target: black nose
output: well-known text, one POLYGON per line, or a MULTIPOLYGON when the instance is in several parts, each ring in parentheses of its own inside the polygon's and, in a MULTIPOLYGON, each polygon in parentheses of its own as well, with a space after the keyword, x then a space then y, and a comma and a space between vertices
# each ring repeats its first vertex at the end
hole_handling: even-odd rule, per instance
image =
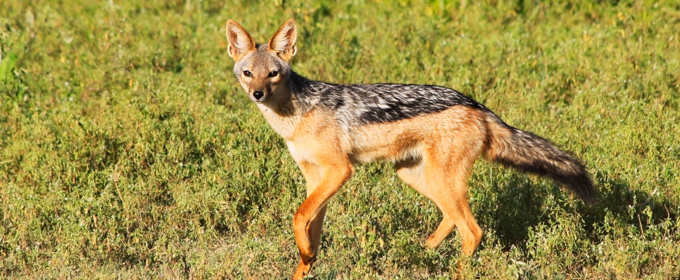
POLYGON ((256 91, 254 92, 253 93, 253 97, 258 100, 264 96, 264 93, 261 91, 256 91))

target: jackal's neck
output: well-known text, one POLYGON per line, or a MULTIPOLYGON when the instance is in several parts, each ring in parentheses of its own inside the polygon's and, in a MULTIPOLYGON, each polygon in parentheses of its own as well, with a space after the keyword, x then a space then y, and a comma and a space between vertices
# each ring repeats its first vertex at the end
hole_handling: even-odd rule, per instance
POLYGON ((273 129, 285 139, 292 137, 302 117, 313 109, 319 101, 321 95, 320 90, 323 85, 323 83, 310 80, 301 76, 296 73, 291 71, 288 81, 287 80, 289 92, 273 96, 266 103, 258 103, 258 106, 263 115, 273 129))
POLYGON ((301 114, 304 114, 313 109, 322 97, 322 93, 326 91, 329 84, 308 79, 292 71, 291 72, 289 82, 290 93, 291 98, 301 114))

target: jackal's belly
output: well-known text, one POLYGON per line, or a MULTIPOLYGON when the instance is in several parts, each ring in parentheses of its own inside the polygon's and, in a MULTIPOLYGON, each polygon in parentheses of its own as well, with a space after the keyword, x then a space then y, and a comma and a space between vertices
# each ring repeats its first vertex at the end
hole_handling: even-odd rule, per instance
POLYGON ((351 140, 351 151, 349 155, 351 161, 363 163, 380 160, 396 161, 408 158, 419 158, 421 155, 420 151, 422 139, 422 132, 419 128, 409 127, 397 124, 389 125, 382 124, 374 126, 372 125, 356 128, 352 134, 351 140))
POLYGON ((482 112, 473 108, 462 106, 456 106, 439 113, 431 114, 394 122, 358 126, 352 128, 349 134, 350 150, 349 155, 351 160, 355 162, 368 162, 378 160, 398 161, 409 159, 418 159, 424 154, 423 150, 440 145, 446 146, 453 139, 461 138, 472 139, 476 141, 483 141, 484 127, 481 116, 482 112))

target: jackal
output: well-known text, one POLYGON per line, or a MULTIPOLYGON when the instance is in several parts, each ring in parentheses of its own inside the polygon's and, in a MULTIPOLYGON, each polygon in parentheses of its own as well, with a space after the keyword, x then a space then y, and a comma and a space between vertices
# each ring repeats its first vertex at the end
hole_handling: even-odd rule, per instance
POLYGON ((303 77, 292 71, 289 62, 296 53, 297 27, 293 19, 284 23, 266 44, 256 44, 247 31, 232 19, 227 22, 228 53, 235 61, 234 71, 244 89, 260 110, 273 129, 284 138, 307 183, 307 197, 294 215, 293 228, 301 259, 293 278, 299 279, 308 274, 318 253, 322 225, 328 201, 353 174, 353 164, 381 160, 394 161, 398 177, 435 203, 443 213, 443 220, 424 245, 435 249, 456 226, 462 239, 462 252, 469 257, 474 253, 482 238, 482 230, 473 217, 467 199, 467 178, 476 159, 483 154, 486 159, 527 172, 547 176, 569 188, 588 204, 596 201, 596 191, 584 166, 567 153, 558 149, 547 140, 528 132, 509 126, 485 106, 452 89, 431 85, 391 84, 363 84, 343 85, 314 81, 303 77))

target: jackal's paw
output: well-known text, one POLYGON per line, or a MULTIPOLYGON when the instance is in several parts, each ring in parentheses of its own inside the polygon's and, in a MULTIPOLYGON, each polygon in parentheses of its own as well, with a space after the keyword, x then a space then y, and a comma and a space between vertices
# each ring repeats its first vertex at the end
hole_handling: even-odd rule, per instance
POLYGON ((300 280, 306 278, 304 277, 312 276, 310 275, 312 264, 311 260, 309 263, 306 264, 303 262, 301 260, 297 268, 293 277, 294 280, 300 280))
POLYGON ((425 247, 425 248, 433 250, 437 249, 439 245, 433 237, 429 237, 428 239, 424 240, 422 240, 419 242, 421 246, 425 247))

